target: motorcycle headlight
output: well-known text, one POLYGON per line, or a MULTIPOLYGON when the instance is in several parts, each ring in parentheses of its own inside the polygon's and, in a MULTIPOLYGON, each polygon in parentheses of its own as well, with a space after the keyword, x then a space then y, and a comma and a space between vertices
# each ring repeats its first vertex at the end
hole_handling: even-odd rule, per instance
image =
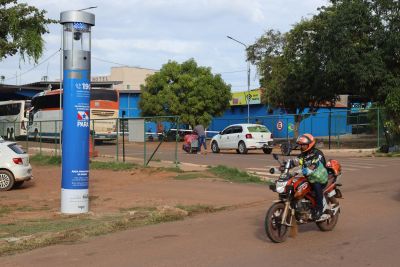
POLYGON ((287 181, 277 181, 276 184, 276 192, 279 193, 283 193, 285 191, 285 187, 287 183, 287 181))

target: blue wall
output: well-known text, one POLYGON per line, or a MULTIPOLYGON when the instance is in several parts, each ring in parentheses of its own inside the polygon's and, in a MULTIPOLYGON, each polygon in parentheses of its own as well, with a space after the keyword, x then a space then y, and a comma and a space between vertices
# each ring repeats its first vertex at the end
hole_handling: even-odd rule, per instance
MULTIPOLYGON (((329 108, 321 108, 313 115, 308 116, 300 122, 299 133, 310 133, 316 136, 329 136, 329 119, 331 122, 331 135, 337 135, 351 133, 351 127, 347 125, 347 109, 343 108, 332 108, 331 112, 329 108), (332 116, 328 116, 330 112, 332 116)), ((284 110, 278 109, 270 110, 264 105, 261 104, 257 105, 250 105, 250 123, 259 123, 267 126, 276 138, 292 138, 294 134, 294 116, 286 114, 284 110), (277 126, 279 120, 283 128, 279 130, 277 126)), ((247 123, 247 106, 234 106, 225 112, 223 116, 213 119, 209 128, 210 131, 221 131, 229 125, 237 123, 247 123)), ((305 114, 309 112, 308 108, 302 113, 305 114)))
MULTIPOLYGON (((301 122, 299 129, 299 133, 310 133, 316 136, 329 136, 329 120, 331 121, 331 136, 351 133, 351 127, 347 123, 347 116, 348 112, 346 108, 332 108, 330 118, 329 118, 330 108, 320 108, 314 115, 310 115, 301 122)), ((250 122, 263 124, 269 128, 275 138, 293 138, 294 116, 286 114, 285 110, 279 109, 269 110, 265 105, 259 104, 250 105, 250 122), (282 129, 278 131, 277 124, 279 120, 282 124, 282 129)), ((208 128, 209 131, 219 132, 229 125, 239 123, 247 123, 247 105, 243 106, 233 106, 226 111, 223 116, 214 118, 208 128)), ((120 93, 120 109, 119 114, 122 118, 122 110, 126 112, 125 117, 140 117, 140 111, 138 107, 138 103, 140 98, 140 93, 120 93)), ((156 124, 149 121, 146 125, 146 131, 156 132, 156 124)), ((164 121, 164 129, 167 130, 172 127, 175 128, 176 126, 164 121)), ((308 108, 302 114, 308 113, 308 108)), ((214 133, 207 136, 210 137, 216 133, 214 133)))
POLYGON ((119 117, 122 117, 122 111, 125 111, 125 117, 140 117, 140 111, 138 105, 138 104, 140 97, 140 93, 120 93, 119 96, 119 117))

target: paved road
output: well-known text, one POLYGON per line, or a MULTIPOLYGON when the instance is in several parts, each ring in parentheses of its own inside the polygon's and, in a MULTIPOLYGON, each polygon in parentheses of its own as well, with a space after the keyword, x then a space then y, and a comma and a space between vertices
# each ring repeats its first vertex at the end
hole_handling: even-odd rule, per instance
POLYGON ((257 193, 260 201, 235 210, 222 212, 211 215, 202 215, 182 221, 150 226, 95 238, 79 244, 53 246, 10 257, 2 258, 2 266, 214 266, 385 266, 398 266, 400 245, 400 207, 400 180, 398 176, 400 169, 400 160, 393 158, 361 159, 343 158, 344 174, 342 178, 344 199, 341 200, 342 212, 337 227, 331 232, 320 232, 314 224, 300 226, 299 235, 282 244, 273 244, 264 236, 263 221, 266 210, 276 196, 272 193, 257 193))

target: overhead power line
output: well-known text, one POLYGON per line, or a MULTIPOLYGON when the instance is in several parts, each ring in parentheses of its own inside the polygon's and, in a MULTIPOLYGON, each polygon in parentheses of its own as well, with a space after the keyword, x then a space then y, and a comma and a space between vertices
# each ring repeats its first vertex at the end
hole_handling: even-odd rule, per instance
POLYGON ((21 73, 18 75, 13 76, 6 79, 3 80, 5 81, 19 77, 20 77, 30 72, 38 67, 49 60, 54 56, 61 51, 61 48, 59 49, 51 55, 44 60, 33 67, 22 73, 21 73))

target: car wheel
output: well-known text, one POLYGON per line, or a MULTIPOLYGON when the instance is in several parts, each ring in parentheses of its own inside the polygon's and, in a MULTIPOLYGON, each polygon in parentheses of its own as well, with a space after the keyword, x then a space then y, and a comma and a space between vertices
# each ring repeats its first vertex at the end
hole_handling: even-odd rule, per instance
POLYGON ((11 140, 11 134, 10 129, 7 129, 7 137, 6 135, 7 140, 11 140))
POLYGON ((240 143, 239 141, 238 147, 239 153, 242 154, 247 154, 248 150, 245 143, 242 141, 240 143))
POLYGON ((15 180, 13 175, 10 171, 6 170, 0 170, 0 191, 6 191, 10 190, 13 186, 15 182, 15 180))
POLYGON ((213 153, 219 153, 220 151, 219 146, 218 148, 218 143, 215 141, 213 141, 211 145, 211 149, 213 153))
POLYGON ((239 154, 240 154, 240 153, 239 149, 236 149, 236 153, 239 154))
POLYGON ((263 148, 263 152, 266 154, 271 154, 272 152, 272 148, 263 148))

